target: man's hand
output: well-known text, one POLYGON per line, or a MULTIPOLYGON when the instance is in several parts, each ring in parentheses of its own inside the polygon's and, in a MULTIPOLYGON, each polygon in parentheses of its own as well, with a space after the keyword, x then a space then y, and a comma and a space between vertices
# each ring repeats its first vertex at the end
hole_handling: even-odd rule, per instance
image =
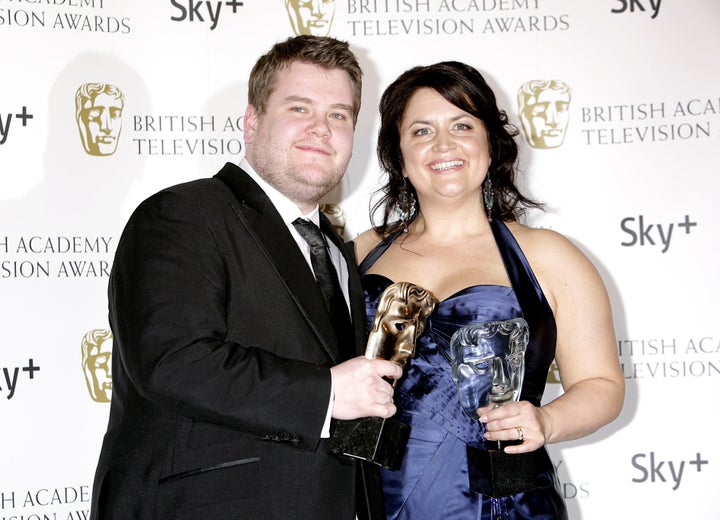
POLYGON ((396 379, 402 377, 402 368, 390 361, 379 359, 368 359, 362 356, 348 360, 331 368, 335 397, 333 405, 332 418, 347 420, 373 416, 388 418, 396 414, 396 408, 393 402, 393 387, 383 378, 396 379))

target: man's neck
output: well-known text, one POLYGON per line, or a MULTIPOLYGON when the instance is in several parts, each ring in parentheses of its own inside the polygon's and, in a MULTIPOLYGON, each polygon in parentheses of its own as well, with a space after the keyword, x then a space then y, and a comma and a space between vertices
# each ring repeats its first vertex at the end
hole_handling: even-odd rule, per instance
POLYGON ((302 207, 281 192, 265 180, 252 166, 246 158, 243 158, 238 165, 247 172, 260 187, 268 197, 286 222, 291 222, 299 216, 310 220, 319 225, 319 204, 307 207, 302 207))

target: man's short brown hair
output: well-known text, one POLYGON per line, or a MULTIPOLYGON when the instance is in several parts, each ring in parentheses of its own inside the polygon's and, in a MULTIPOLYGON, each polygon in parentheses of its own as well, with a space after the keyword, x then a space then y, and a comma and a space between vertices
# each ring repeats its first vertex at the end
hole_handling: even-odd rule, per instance
POLYGON ((268 53, 260 57, 251 71, 248 88, 248 101, 257 111, 261 115, 265 113, 267 100, 274 90, 274 82, 277 72, 290 65, 294 62, 313 64, 326 69, 339 69, 348 73, 351 81, 353 93, 353 120, 356 124, 361 104, 362 82, 362 71, 355 56, 349 48, 349 43, 329 37, 323 37, 307 35, 300 35, 275 44, 268 53))

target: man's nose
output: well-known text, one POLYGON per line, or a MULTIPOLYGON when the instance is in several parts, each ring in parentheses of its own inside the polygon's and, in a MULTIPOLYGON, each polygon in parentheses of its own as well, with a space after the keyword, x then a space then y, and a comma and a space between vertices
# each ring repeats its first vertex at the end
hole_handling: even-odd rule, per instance
POLYGON ((330 127, 326 117, 322 115, 313 116, 313 117, 309 123, 308 130, 309 132, 317 135, 323 137, 330 135, 331 133, 330 127))

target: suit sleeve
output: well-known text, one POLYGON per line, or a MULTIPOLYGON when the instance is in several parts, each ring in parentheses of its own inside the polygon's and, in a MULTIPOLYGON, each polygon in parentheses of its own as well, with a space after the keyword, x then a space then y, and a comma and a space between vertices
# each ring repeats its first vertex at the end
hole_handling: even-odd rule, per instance
MULTIPOLYGON (((229 297, 227 263, 200 203, 166 190, 148 199, 134 213, 124 231, 117 250, 109 285, 109 308, 116 349, 130 380, 140 394, 169 411, 205 421, 232 426, 261 436, 288 431, 300 447, 315 450, 327 410, 331 384, 329 368, 293 359, 284 358, 265 349, 228 340, 227 301, 229 297)), ((285 341, 296 341, 290 333, 285 341)))

